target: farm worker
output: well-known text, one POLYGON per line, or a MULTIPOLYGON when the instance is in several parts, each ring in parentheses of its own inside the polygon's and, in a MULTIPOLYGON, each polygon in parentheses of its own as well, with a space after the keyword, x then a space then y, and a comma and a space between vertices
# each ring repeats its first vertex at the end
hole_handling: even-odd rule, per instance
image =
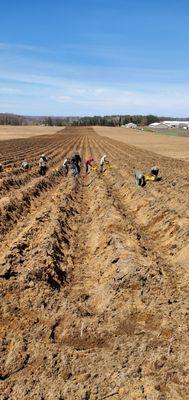
POLYGON ((107 159, 107 155, 103 155, 103 156, 100 161, 100 173, 102 173, 104 169, 104 165, 109 163, 109 161, 107 159))
POLYGON ((25 160, 24 160, 21 165, 21 167, 25 170, 27 170, 31 167, 29 163, 25 160))
POLYGON ((80 171, 80 166, 77 164, 73 162, 70 163, 72 170, 73 168, 72 176, 75 176, 73 177, 77 176, 80 171))
POLYGON ((88 173, 89 166, 93 166, 94 160, 92 157, 91 159, 89 159, 85 161, 84 162, 84 174, 87 175, 88 173))
POLYGON ((145 186, 145 182, 146 183, 144 174, 140 171, 136 171, 135 174, 135 180, 137 185, 141 186, 145 186))
POLYGON ((67 176, 67 175, 69 171, 70 160, 69 159, 65 159, 63 165, 63 171, 66 176, 67 176))
POLYGON ((156 177, 155 178, 156 181, 159 172, 159 168, 157 166, 153 166, 155 167, 152 167, 150 172, 152 176, 156 177))
POLYGON ((39 162, 39 172, 41 176, 44 176, 45 175, 47 170, 47 166, 48 160, 44 154, 40 157, 39 162))
POLYGON ((80 156, 78 152, 76 152, 71 158, 70 162, 73 170, 74 170, 72 175, 75 177, 80 172, 81 168, 81 163, 82 161, 80 156))
POLYGON ((81 163, 82 161, 80 156, 78 152, 76 152, 72 157, 70 161, 75 164, 76 164, 77 167, 79 172, 80 172, 81 163))
MULTIPOLYGON (((145 174, 145 180, 148 181, 156 181, 159 179, 158 178, 159 168, 156 166, 155 166, 151 168, 150 173, 151 174, 145 174)), ((162 179, 160 178, 159 178, 160 181, 162 179)))

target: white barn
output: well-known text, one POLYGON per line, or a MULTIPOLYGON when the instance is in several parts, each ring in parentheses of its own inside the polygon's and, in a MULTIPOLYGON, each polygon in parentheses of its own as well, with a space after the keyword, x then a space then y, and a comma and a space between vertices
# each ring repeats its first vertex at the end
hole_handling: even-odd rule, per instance
POLYGON ((179 128, 188 127, 189 129, 189 121, 163 121, 163 124, 171 128, 179 128))
POLYGON ((162 129, 175 128, 185 128, 189 129, 189 121, 164 121, 160 122, 156 122, 149 125, 150 128, 158 128, 162 129))
POLYGON ((168 125, 167 127, 164 123, 163 125, 163 122, 159 122, 161 123, 153 123, 148 126, 151 128, 164 129, 168 129, 168 125))

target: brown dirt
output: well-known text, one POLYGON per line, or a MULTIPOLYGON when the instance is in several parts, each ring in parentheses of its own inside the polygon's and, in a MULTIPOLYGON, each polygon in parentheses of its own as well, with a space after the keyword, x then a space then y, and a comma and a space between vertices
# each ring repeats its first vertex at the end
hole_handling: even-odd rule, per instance
POLYGON ((0 125, 0 141, 3 140, 8 140, 12 139, 25 138, 42 135, 51 135, 63 128, 58 127, 32 126, 10 126, 0 125))
POLYGON ((158 135, 151 132, 146 132, 139 130, 122 128, 100 127, 94 127, 97 134, 121 141, 129 145, 133 145, 142 149, 144 149, 166 156, 187 161, 189 161, 189 137, 181 137, 167 136, 158 134, 158 135))
POLYGON ((35 161, 42 150, 52 158, 47 176, 41 179, 35 170, 28 174, 23 174, 18 168, 16 173, 0 180, 1 201, 0 206, 1 236, 0 248, 1 256, 0 267, 1 287, 1 328, 1 386, 2 400, 90 400, 117 399, 128 400, 181 400, 189 398, 188 373, 188 265, 189 212, 188 204, 189 168, 186 162, 163 157, 110 139, 98 136, 92 128, 68 128, 52 136, 5 142, 5 146, 0 144, 1 157, 5 162, 7 158, 16 164, 26 154, 35 161), (105 151, 114 166, 101 175, 94 170, 86 177, 82 175, 75 179, 71 176, 65 178, 57 170, 64 156, 72 153, 74 148, 78 149, 84 157, 92 155, 97 161, 105 151), (133 178, 135 167, 148 169, 154 164, 158 164, 162 178, 161 182, 148 182, 144 188, 136 187, 133 178))

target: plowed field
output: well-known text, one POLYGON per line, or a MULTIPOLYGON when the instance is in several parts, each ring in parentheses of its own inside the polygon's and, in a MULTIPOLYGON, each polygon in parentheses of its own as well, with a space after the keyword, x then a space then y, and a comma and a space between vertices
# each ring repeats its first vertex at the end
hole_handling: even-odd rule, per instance
POLYGON ((153 132, 142 131, 138 129, 128 129, 117 127, 96 127, 94 128, 98 135, 108 136, 109 138, 116 139, 129 145, 133 145, 139 148, 143 149, 160 154, 161 155, 182 160, 185 161, 189 161, 189 136, 186 137, 172 136, 160 134, 160 133, 156 134, 153 132))
POLYGON ((22 138, 27 138, 35 136, 44 135, 51 135, 55 133, 61 129, 61 128, 56 127, 52 126, 16 126, 4 125, 0 125, 0 141, 2 140, 6 140, 22 138))
POLYGON ((3 400, 88 400, 117 399, 130 400, 180 400, 189 398, 188 373, 188 314, 189 210, 188 204, 189 170, 187 162, 175 160, 97 135, 92 128, 68 128, 54 135, 0 142, 0 162, 14 165, 14 172, 0 178, 0 217, 1 239, 0 243, 1 313, 1 391, 3 400), (86 178, 82 173, 76 178, 63 176, 59 169, 63 159, 77 149, 84 159, 92 155, 97 162, 105 152, 112 164, 112 169, 108 169, 101 175, 93 169, 86 178), (135 186, 134 177, 135 169, 149 170, 155 164, 159 166, 162 180, 158 182, 148 182, 144 188, 135 186), (48 174, 40 178, 36 166, 28 173, 22 173, 19 163, 26 158, 35 165, 42 152, 50 158, 48 174))

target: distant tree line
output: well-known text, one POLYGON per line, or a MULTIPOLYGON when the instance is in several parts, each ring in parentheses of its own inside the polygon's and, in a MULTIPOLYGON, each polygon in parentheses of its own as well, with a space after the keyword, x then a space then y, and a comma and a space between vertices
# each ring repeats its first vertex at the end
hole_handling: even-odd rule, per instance
POLYGON ((27 119, 25 117, 13 114, 4 113, 0 113, 0 125, 27 125, 27 119))
POLYGON ((159 122, 159 118, 153 115, 149 115, 145 116, 141 115, 123 115, 119 116, 115 115, 116 116, 108 116, 100 117, 102 116, 86 117, 80 118, 72 122, 72 125, 83 126, 94 126, 98 125, 103 126, 112 126, 112 127, 124 125, 130 123, 134 123, 138 125, 142 125, 144 126, 154 122, 159 122))
POLYGON ((26 117, 18 115, 11 114, 5 113, 0 113, 0 125, 35 125, 58 126, 98 126, 96 125, 105 126, 120 126, 132 122, 138 125, 147 125, 153 122, 157 122, 161 119, 153 115, 149 115, 145 116, 141 115, 116 115, 108 116, 78 117, 26 117))
POLYGON ((82 117, 48 117, 38 116, 40 117, 23 116, 5 113, 0 113, 0 125, 34 125, 57 126, 110 126, 114 127, 124 125, 128 123, 134 123, 138 125, 145 126, 155 122, 159 122, 163 120, 174 120, 173 118, 165 117, 158 117, 154 115, 120 115, 104 116, 82 117))

